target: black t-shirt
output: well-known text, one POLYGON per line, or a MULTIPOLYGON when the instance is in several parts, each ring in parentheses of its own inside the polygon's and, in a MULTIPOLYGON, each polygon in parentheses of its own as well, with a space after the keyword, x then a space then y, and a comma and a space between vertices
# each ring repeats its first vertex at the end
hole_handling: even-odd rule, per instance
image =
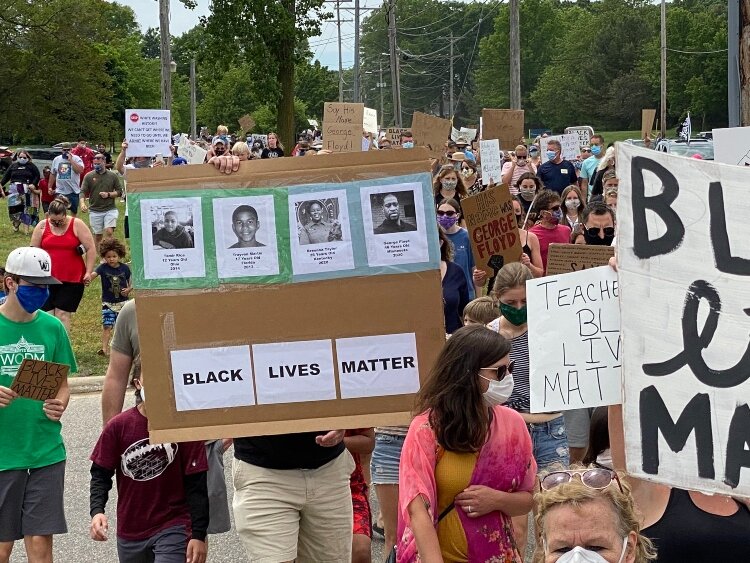
POLYGON ((261 156, 262 159, 284 157, 284 151, 278 147, 274 149, 268 148, 263 149, 261 156))
POLYGON ((234 439, 235 458, 250 464, 270 469, 316 469, 328 463, 338 457, 343 451, 345 447, 343 441, 335 447, 321 447, 315 441, 315 437, 326 432, 307 432, 302 433, 240 438, 234 439))

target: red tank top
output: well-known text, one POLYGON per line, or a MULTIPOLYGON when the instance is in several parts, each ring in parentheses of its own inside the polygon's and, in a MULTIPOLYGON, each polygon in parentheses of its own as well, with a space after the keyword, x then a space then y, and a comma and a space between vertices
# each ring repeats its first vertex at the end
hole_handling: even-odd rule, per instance
POLYGON ((85 265, 82 257, 76 250, 81 243, 74 232, 75 219, 71 218, 68 227, 63 235, 56 235, 51 231, 49 221, 46 221, 41 242, 41 248, 50 254, 52 265, 52 276, 63 282, 82 283, 85 272, 85 265))

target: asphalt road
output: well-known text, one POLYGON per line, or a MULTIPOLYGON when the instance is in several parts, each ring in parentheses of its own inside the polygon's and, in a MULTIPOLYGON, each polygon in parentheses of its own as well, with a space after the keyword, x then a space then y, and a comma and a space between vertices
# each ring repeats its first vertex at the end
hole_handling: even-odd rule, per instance
MULTIPOLYGON (((108 505, 108 512, 110 519, 110 539, 106 542, 93 542, 88 535, 89 521, 89 455, 98 437, 101 426, 100 395, 96 394, 73 395, 63 421, 63 434, 68 453, 66 472, 65 506, 69 532, 54 538, 54 561, 61 563, 108 563, 117 561, 115 536, 116 520, 114 516, 116 503, 116 491, 111 495, 108 505)), ((246 557, 236 533, 234 529, 225 534, 210 536, 208 561, 219 563, 233 563, 245 561, 246 557)), ((373 562, 382 563, 383 540, 377 536, 373 541, 373 562)), ((17 542, 10 563, 21 563, 26 561, 23 542, 17 542)), ((232 494, 230 475, 232 449, 226 453, 225 461, 230 505, 232 494)), ((373 496, 373 512, 377 510, 373 496)))

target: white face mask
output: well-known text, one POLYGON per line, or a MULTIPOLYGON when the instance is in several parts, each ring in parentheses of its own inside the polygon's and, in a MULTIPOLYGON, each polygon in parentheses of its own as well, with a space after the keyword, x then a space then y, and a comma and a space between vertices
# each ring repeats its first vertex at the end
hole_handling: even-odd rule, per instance
POLYGON ((573 210, 577 209, 578 208, 580 204, 580 200, 578 199, 566 199, 565 204, 568 209, 573 210))
MULTIPOLYGON (((591 551, 579 546, 577 546, 557 559, 557 563, 608 563, 606 559, 597 552, 591 551)), ((617 563, 622 563, 626 552, 628 536, 623 539, 622 553, 617 563)))
POLYGON ((514 383, 512 374, 508 374, 501 381, 490 379, 480 375, 480 377, 488 381, 489 385, 488 389, 483 394, 483 398, 486 404, 491 407, 504 404, 512 394, 514 383))

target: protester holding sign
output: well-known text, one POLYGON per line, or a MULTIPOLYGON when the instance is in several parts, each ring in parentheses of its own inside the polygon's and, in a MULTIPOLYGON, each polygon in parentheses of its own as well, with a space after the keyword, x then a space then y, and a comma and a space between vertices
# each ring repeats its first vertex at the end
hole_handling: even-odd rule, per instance
POLYGON ((475 325, 458 330, 445 345, 417 399, 418 416, 412 422, 403 448, 400 475, 398 562, 403 563, 418 561, 454 561, 461 562, 496 561, 521 562, 512 533, 511 517, 528 515, 537 467, 531 452, 532 445, 521 416, 502 406, 513 390, 513 363, 510 356, 511 344, 500 335, 481 326, 475 325))
POLYGON ((554 191, 545 189, 538 193, 534 205, 534 210, 538 211, 539 222, 529 230, 538 237, 540 244, 540 250, 543 268, 546 272, 547 257, 550 243, 568 243, 571 235, 571 229, 566 225, 559 224, 563 218, 563 214, 560 195, 554 191))
POLYGON ((40 310, 47 297, 49 285, 59 285, 59 281, 51 276, 51 259, 48 253, 38 248, 24 247, 12 251, 6 261, 1 290, 8 296, 0 308, 0 387, 0 461, 0 560, 8 562, 15 541, 24 538, 28 559, 34 561, 52 561, 53 534, 67 533, 63 496, 66 453, 61 434, 61 417, 66 409, 70 395, 66 378, 62 381, 56 397, 43 402, 21 397, 10 388, 24 357, 29 354, 38 359, 69 365, 71 373, 77 371, 77 365, 66 330, 60 320, 40 310))
POLYGON ((511 161, 503 163, 502 172, 502 182, 510 187, 511 194, 515 195, 519 193, 518 186, 519 178, 526 173, 536 174, 536 168, 528 158, 528 150, 525 145, 518 145, 511 154, 511 161))

